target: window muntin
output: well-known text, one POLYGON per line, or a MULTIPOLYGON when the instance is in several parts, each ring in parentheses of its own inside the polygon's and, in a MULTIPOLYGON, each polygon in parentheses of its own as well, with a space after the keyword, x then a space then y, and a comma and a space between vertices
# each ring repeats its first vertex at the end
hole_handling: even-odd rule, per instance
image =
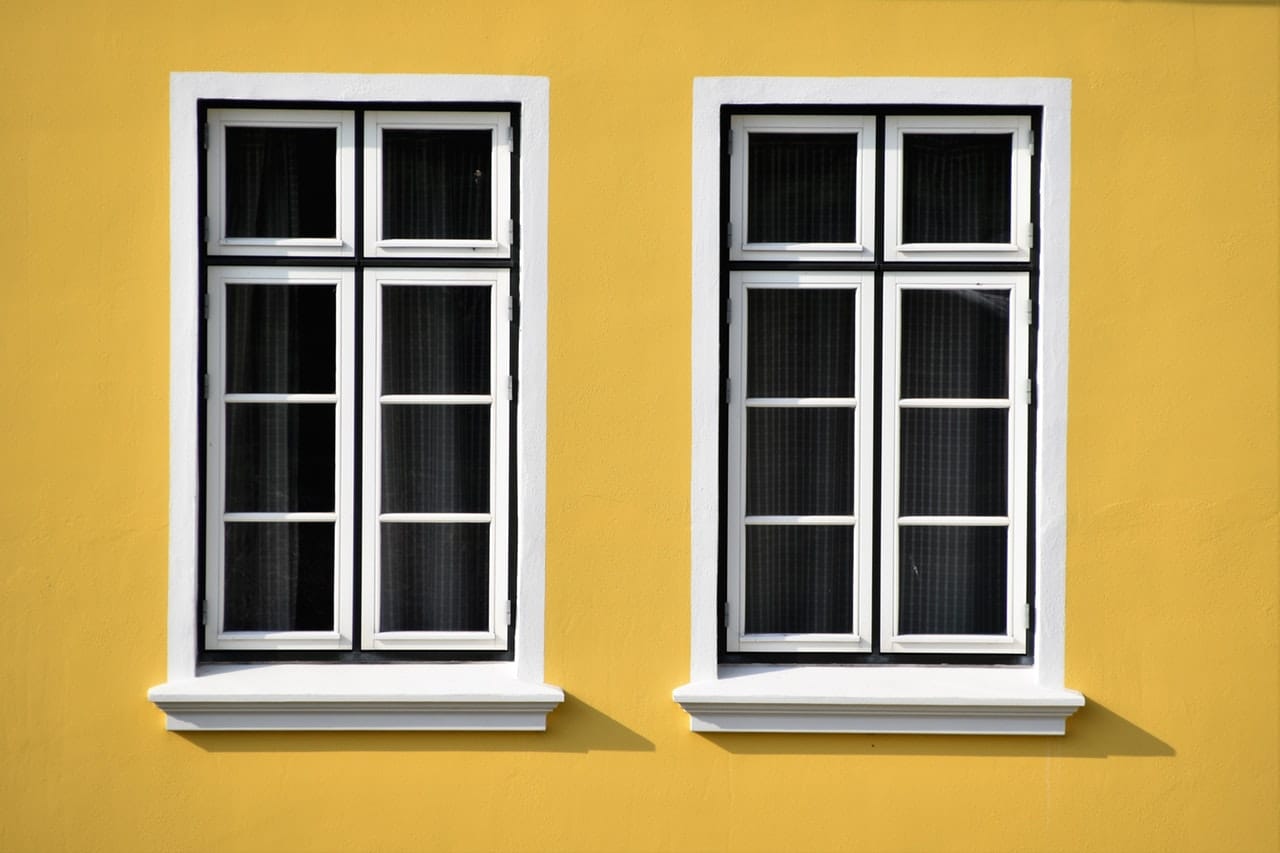
POLYGON ((304 110, 274 111, 234 109, 209 109, 207 117, 207 150, 206 247, 208 255, 311 256, 350 255, 354 253, 354 217, 355 119, 351 111, 304 110))
POLYGON ((209 108, 208 197, 223 230, 253 220, 252 237, 219 239, 206 262, 211 312, 207 327, 206 606, 204 648, 209 651, 509 654, 509 560, 513 295, 511 261, 502 268, 464 269, 459 255, 510 256, 508 228, 497 223, 511 212, 511 118, 507 112, 309 110, 209 108), (411 237, 352 247, 350 267, 315 264, 348 247, 341 238, 315 237, 314 222, 340 222, 359 185, 376 234, 386 199, 411 237), (290 257, 272 267, 228 266, 223 254, 290 257), (377 173, 356 175, 353 140, 363 120, 367 147, 361 164, 377 173), (365 267, 364 256, 398 254, 401 268, 365 267), (269 204, 245 201, 249 184, 256 193, 281 196, 269 204), (399 150, 385 158, 381 146, 389 139, 399 150), (355 402, 357 371, 365 402, 355 402), (252 181, 244 179, 247 160, 253 160, 252 181), (315 211, 317 199, 335 209, 315 211), (389 180, 403 185, 387 194, 389 180))
POLYGON ((738 115, 732 118, 731 232, 727 237, 734 260, 870 258, 874 241, 875 222, 873 214, 875 119, 863 116, 784 116, 738 115))
POLYGON ((365 252, 372 257, 510 257, 512 233, 509 185, 513 135, 510 117, 505 113, 371 111, 365 114, 364 160, 367 183, 365 198, 365 252))
POLYGON ((888 116, 885 120, 884 178, 885 182, 885 260, 950 261, 1030 261, 1032 242, 1031 191, 1031 120, 1029 116, 888 116))
MULTIPOLYGON (((773 243, 762 257, 733 242, 728 255, 726 593, 725 652, 975 655, 1027 653, 1027 493, 1030 261, 1019 271, 967 272, 975 262, 1006 262, 1029 253, 1030 217, 1030 116, 894 116, 883 116, 885 151, 868 150, 865 161, 881 156, 886 246, 814 252, 815 245, 773 243), (843 322, 836 302, 802 311, 759 283, 786 277, 848 276, 859 280, 859 322, 843 322), (898 245, 903 207, 928 227, 933 244, 898 245), (898 255, 922 248, 923 272, 894 267, 898 255), (877 357, 882 364, 879 385, 870 372, 850 391, 853 372, 871 371, 877 357), (838 273, 829 263, 867 263, 866 272, 838 273), (734 265, 739 260, 778 265, 769 272, 734 265), (904 206, 903 185, 915 195, 904 206), (1008 244, 985 241, 1006 234, 1008 244)), ((797 161, 837 157, 838 132, 851 120, 874 139, 877 117, 745 115, 730 116, 730 217, 751 217, 750 202, 774 201, 790 221, 797 197, 811 208, 827 200, 797 161), (790 158, 792 195, 777 190, 775 176, 749 162, 754 127, 776 165, 776 123, 807 135, 808 152, 790 158), (764 173, 771 186, 756 192, 749 183, 764 173)), ((875 221, 874 203, 861 209, 862 221, 875 221)), ((858 195, 875 193, 875 171, 858 195)), ((754 233, 737 219, 727 229, 754 233)))

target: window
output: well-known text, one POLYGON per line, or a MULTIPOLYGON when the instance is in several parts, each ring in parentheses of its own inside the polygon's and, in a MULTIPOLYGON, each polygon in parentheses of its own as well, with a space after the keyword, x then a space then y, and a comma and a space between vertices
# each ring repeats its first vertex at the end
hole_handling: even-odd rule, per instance
POLYGON ((1062 424, 1065 351, 1067 86, 1059 81, 699 80, 695 92, 693 682, 675 693, 699 730, 1059 732, 1081 698, 1062 686, 1062 424))
POLYGON ((545 315, 546 83, 528 78, 176 74, 173 79, 173 454, 169 682, 150 691, 172 728, 541 728, 563 693, 541 682, 545 315))

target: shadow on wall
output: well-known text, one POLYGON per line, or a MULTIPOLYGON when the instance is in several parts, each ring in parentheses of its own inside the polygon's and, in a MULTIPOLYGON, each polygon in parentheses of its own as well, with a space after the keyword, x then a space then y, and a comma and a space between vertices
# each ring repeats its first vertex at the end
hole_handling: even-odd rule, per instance
POLYGON ((1177 754, 1171 745, 1090 698, 1084 707, 1068 719, 1065 737, 893 735, 756 734, 746 733, 704 733, 700 735, 726 751, 737 754, 962 755, 979 756, 1044 756, 1088 758, 1104 758, 1114 756, 1171 757, 1177 754))
POLYGON ((208 752, 442 752, 513 752, 584 753, 597 751, 644 752, 656 749, 652 742, 576 697, 566 694, 565 701, 549 716, 547 732, 469 732, 461 736, 456 732, 326 732, 177 732, 190 743, 208 752))

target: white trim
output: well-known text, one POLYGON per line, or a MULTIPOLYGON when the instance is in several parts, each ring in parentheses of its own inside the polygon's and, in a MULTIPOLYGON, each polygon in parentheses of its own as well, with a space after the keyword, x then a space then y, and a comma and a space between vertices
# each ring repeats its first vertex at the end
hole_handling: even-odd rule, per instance
POLYGON ((506 607, 508 599, 509 463, 509 399, 505 394, 453 395, 382 394, 382 288, 386 285, 409 287, 463 286, 489 289, 490 392, 504 386, 509 372, 510 338, 505 308, 510 298, 510 271, 505 269, 460 270, 456 269, 373 269, 364 271, 364 417, 362 537, 362 647, 370 649, 505 649, 508 641, 506 607), (489 526, 488 551, 489 627, 482 631, 381 631, 381 525, 385 523, 485 523, 489 526), (382 512, 382 414, 384 405, 425 406, 440 405, 483 406, 489 410, 489 509, 488 513, 434 512, 382 512))
POLYGON ((549 90, 547 78, 483 76, 276 74, 177 72, 170 77, 170 467, 168 652, 167 683, 153 687, 148 696, 166 713, 169 728, 369 728, 374 720, 399 728, 545 728, 546 714, 564 699, 560 689, 543 684, 545 515, 547 197, 549 90), (198 449, 200 302, 198 282, 199 245, 197 100, 207 99, 445 102, 513 102, 521 105, 521 296, 519 369, 522 381, 517 420, 517 469, 513 478, 520 522, 516 550, 519 562, 514 661, 505 663, 403 664, 344 666, 267 665, 239 667, 197 666, 197 542, 199 494, 198 449), (470 683, 477 688, 460 699, 452 686, 470 683), (330 702, 329 713, 316 711, 316 702, 330 702))
POLYGON ((788 260, 864 260, 872 257, 875 242, 874 193, 876 132, 874 118, 865 116, 821 116, 735 115, 730 123, 733 132, 731 156, 730 222, 733 230, 730 255, 733 260, 783 259, 788 260), (750 136, 754 133, 834 133, 857 134, 856 195, 854 200, 855 218, 855 240, 847 243, 752 243, 748 241, 750 225, 747 192, 750 136))
POLYGON ((781 731, 863 731, 1025 733, 1061 734, 1067 717, 1084 702, 1082 695, 1063 688, 1065 610, 1066 428, 1071 82, 1061 78, 748 78, 698 78, 694 83, 692 178, 692 271, 691 638, 690 683, 675 690, 674 698, 689 712, 694 730, 781 731), (723 104, 828 104, 1010 105, 1043 107, 1040 170, 1041 240, 1037 366, 1035 538, 1036 588, 1035 661, 1029 667, 781 667, 756 669, 719 665, 717 656, 718 466, 720 288, 720 112, 723 104), (1021 710, 1030 706, 1041 719, 1035 726, 1021 710))
POLYGON ((212 109, 207 114, 209 136, 207 157, 209 189, 206 200, 209 225, 207 249, 209 255, 323 255, 350 256, 354 254, 354 213, 355 117, 352 111, 325 110, 212 109), (227 235, 225 196, 225 138, 227 126, 325 128, 334 128, 336 137, 335 166, 335 234, 328 238, 234 238, 227 235))
POLYGON ((512 155, 509 114, 504 113, 369 111, 365 115, 364 153, 366 182, 365 205, 365 254, 372 257, 510 257, 511 237, 506 228, 510 217, 510 162, 512 155), (492 139, 490 159, 490 234, 488 238, 466 239, 382 239, 382 132, 386 129, 413 129, 488 130, 492 139))

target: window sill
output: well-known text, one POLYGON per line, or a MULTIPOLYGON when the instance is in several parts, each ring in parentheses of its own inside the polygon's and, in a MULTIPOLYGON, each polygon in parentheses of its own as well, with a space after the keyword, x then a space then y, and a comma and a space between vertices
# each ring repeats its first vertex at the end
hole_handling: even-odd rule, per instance
POLYGON ((494 664, 389 664, 385 665, 291 664, 201 667, 194 678, 176 680, 151 688, 147 697, 167 715, 167 729, 181 731, 252 730, 499 730, 544 731, 548 714, 565 699, 559 687, 519 679, 511 663, 494 664))
POLYGON ((719 667, 718 679, 688 683, 674 690, 674 698, 690 715, 693 732, 761 732, 1064 735, 1066 719, 1085 703, 1084 697, 1076 691, 1037 684, 1034 670, 984 667, 840 667, 743 665, 719 667))

